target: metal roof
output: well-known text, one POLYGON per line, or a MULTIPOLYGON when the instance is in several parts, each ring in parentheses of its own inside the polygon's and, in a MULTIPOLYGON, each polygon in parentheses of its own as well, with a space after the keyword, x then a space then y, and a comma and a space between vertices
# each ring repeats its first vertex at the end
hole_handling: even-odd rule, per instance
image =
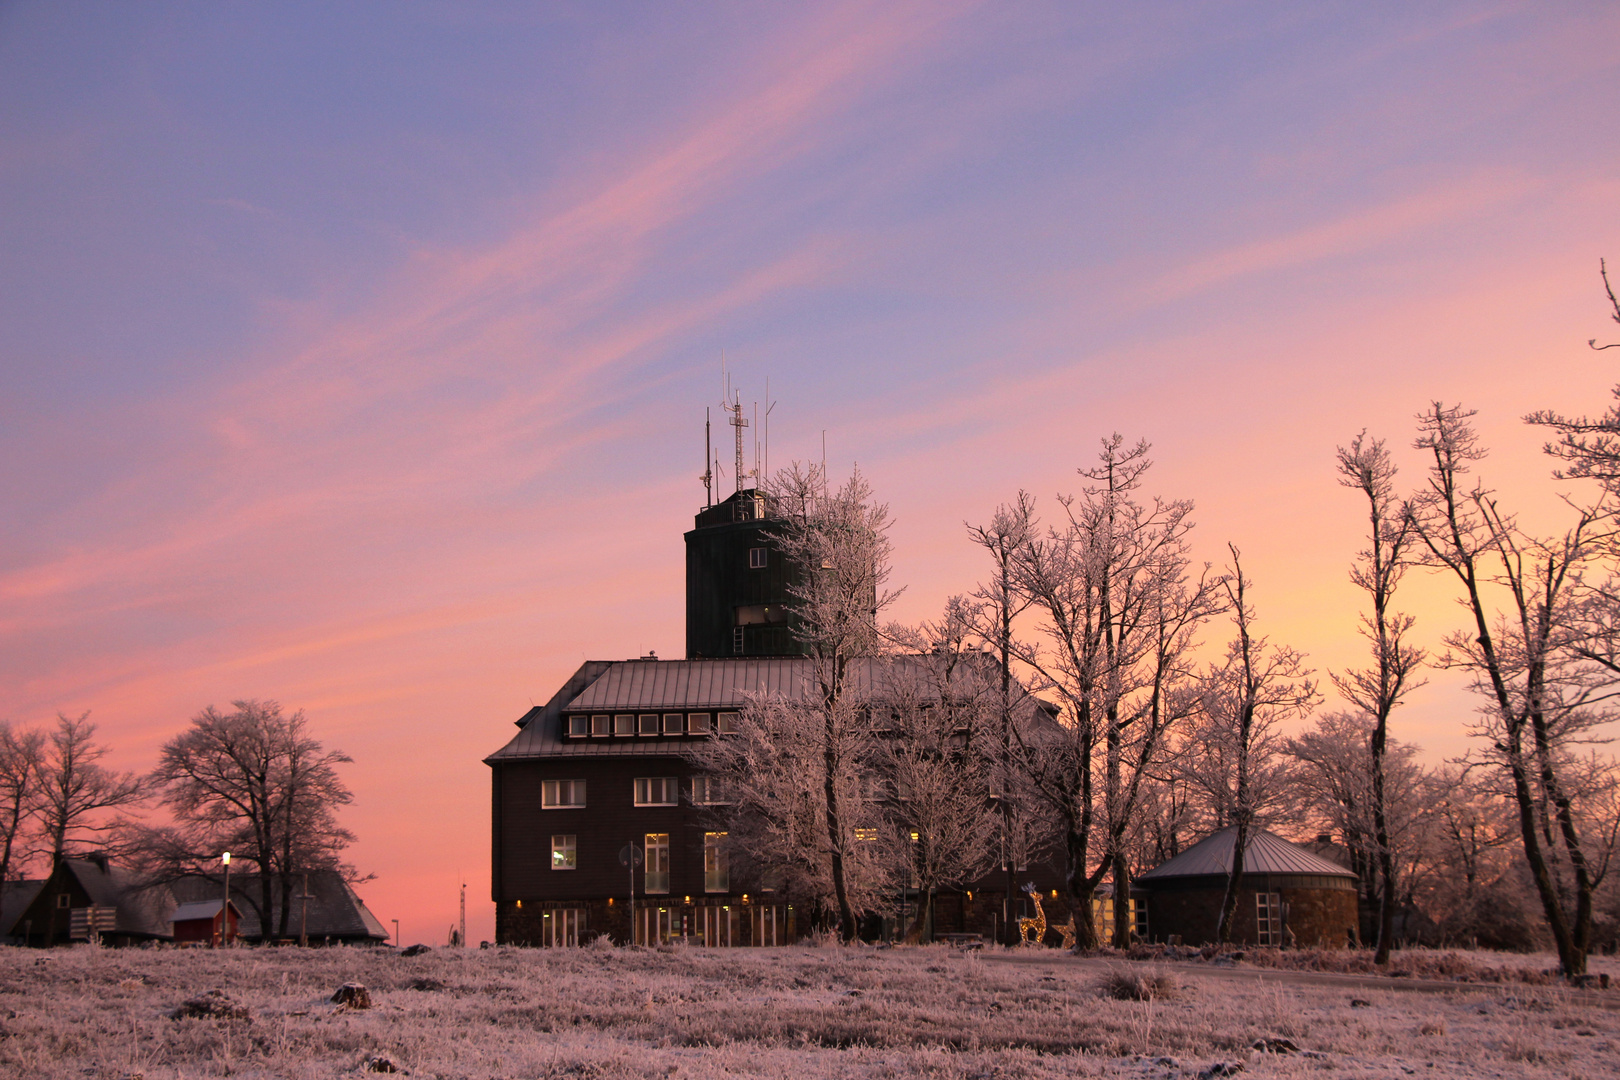
MULTIPOLYGON (((763 695, 797 697, 809 693, 813 662, 805 657, 776 657, 736 660, 629 661, 615 664, 566 706, 568 712, 600 712, 669 709, 703 709, 740 708, 749 698, 763 695)), ((857 662, 858 677, 870 682, 870 663, 857 662)))
POLYGON ((199 901, 180 904, 171 915, 171 922, 180 922, 203 919, 214 919, 219 913, 223 905, 222 899, 207 901, 199 901))
MULTIPOLYGON (((517 722, 521 730, 508 744, 484 760, 488 762, 555 757, 634 756, 681 756, 697 742, 689 737, 644 737, 591 740, 563 740, 563 718, 566 714, 740 710, 752 698, 769 695, 793 698, 814 692, 815 661, 806 657, 772 657, 726 660, 642 660, 586 662, 543 707, 534 707, 517 722)), ((925 658, 900 656, 851 660, 845 674, 851 694, 864 697, 876 696, 906 676, 907 669, 915 671, 925 658)))
MULTIPOLYGON (((1354 874, 1345 868, 1263 829, 1251 831, 1245 846, 1243 875, 1288 874, 1322 875, 1355 878, 1354 874)), ((1229 827, 1213 834, 1176 856, 1137 877, 1136 881, 1147 882, 1181 878, 1226 875, 1230 873, 1237 828, 1229 827)))
MULTIPOLYGON (((335 938, 352 941, 386 941, 390 933, 336 870, 312 870, 307 873, 309 901, 302 900, 306 875, 300 872, 291 874, 291 903, 288 922, 288 935, 295 938, 304 930, 312 939, 335 938)), ((261 879, 257 873, 232 873, 230 882, 231 900, 240 917, 239 934, 250 939, 266 936, 262 928, 268 922, 272 937, 280 931, 281 881, 272 880, 270 919, 262 921, 260 907, 262 902, 261 879)), ((221 902, 222 882, 216 877, 193 876, 179 880, 171 888, 183 907, 209 903, 216 913, 221 902)))

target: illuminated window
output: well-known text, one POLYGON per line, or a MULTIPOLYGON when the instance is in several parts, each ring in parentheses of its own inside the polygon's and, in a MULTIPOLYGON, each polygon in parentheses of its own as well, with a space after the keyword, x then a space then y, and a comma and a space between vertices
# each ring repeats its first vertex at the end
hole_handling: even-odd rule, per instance
POLYGON ((729 888, 729 875, 727 855, 724 845, 727 834, 723 832, 706 832, 704 838, 704 871, 706 892, 727 892, 729 888))
POLYGON ((878 830, 874 828, 856 828, 854 831, 854 836, 857 841, 866 842, 878 840, 878 830))
POLYGON ((548 780, 542 782, 542 808, 581 808, 586 806, 586 782, 582 780, 548 780))
POLYGON ((577 868, 576 853, 576 836, 572 834, 561 835, 553 834, 551 838, 551 868, 555 870, 572 870, 577 868))
POLYGON ((635 806, 662 806, 678 804, 678 790, 676 777, 657 777, 655 778, 638 778, 634 779, 633 800, 635 806))
POLYGON ((669 834, 645 834, 645 892, 649 894, 661 894, 669 892, 669 869, 670 865, 669 834))

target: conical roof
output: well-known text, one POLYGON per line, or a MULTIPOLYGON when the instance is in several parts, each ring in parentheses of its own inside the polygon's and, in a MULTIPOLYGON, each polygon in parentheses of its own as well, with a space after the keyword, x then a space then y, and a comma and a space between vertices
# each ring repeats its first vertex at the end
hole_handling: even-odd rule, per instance
MULTIPOLYGON (((1327 875, 1354 879, 1355 875, 1343 867, 1263 829, 1250 831, 1245 848, 1243 875, 1327 875)), ((1237 828, 1229 827, 1213 834, 1176 856, 1139 876, 1136 880, 1145 883, 1180 878, 1226 875, 1230 873, 1237 828)))

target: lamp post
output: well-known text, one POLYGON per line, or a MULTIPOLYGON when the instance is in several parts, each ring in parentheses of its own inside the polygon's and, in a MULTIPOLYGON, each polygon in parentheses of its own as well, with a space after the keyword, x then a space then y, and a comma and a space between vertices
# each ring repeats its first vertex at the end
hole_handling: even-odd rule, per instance
POLYGON ((227 851, 222 854, 222 861, 224 869, 224 894, 221 915, 220 941, 222 946, 229 944, 229 921, 230 869, 231 853, 227 851))

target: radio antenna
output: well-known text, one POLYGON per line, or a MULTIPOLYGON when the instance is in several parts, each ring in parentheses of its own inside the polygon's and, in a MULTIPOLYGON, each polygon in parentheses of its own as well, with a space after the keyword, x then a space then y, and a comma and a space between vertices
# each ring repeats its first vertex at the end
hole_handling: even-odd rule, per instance
POLYGON ((705 473, 700 476, 705 487, 706 497, 706 509, 712 507, 713 485, 714 476, 711 465, 712 446, 710 409, 706 407, 705 428, 705 473))
POLYGON ((743 415, 739 391, 734 400, 727 402, 725 406, 730 414, 729 423, 735 428, 735 473, 736 491, 740 493, 743 489, 743 482, 746 466, 744 448, 744 429, 750 426, 749 422, 743 415))

